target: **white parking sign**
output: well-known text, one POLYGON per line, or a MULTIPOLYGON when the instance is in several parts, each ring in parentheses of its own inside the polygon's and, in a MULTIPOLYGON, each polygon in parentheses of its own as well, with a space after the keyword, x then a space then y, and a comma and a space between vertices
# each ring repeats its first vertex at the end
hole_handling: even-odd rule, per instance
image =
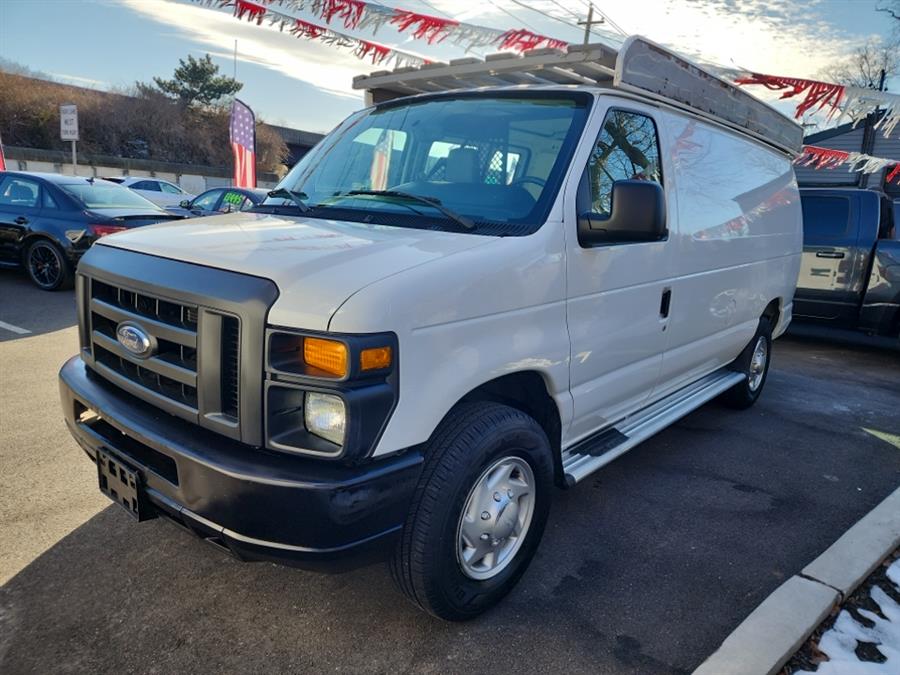
POLYGON ((75 141, 79 140, 77 105, 60 105, 60 127, 61 139, 65 141, 75 141))

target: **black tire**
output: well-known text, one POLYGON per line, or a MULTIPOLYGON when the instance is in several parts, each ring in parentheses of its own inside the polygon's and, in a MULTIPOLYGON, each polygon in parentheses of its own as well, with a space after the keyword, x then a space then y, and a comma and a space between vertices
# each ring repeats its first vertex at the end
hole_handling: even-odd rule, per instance
POLYGON ((400 542, 391 561, 391 573, 400 590, 415 604, 438 618, 455 621, 472 619, 499 602, 515 585, 527 568, 541 539, 549 511, 553 480, 552 456, 547 436, 534 419, 519 410, 494 402, 473 402, 459 405, 444 420, 427 444, 425 463, 409 511, 400 542), (476 580, 465 573, 458 556, 460 518, 470 493, 487 468, 505 457, 526 461, 534 475, 534 501, 531 519, 517 551, 510 554, 509 562, 490 579, 476 580))
POLYGON ((746 409, 752 406, 758 399, 766 383, 772 354, 772 325, 768 317, 762 317, 760 321, 755 335, 732 365, 732 369, 747 375, 745 379, 723 394, 721 400, 730 407, 737 409, 746 409), (754 372, 759 373, 758 366, 754 365, 754 355, 761 340, 765 346, 765 356, 760 378, 754 387, 754 372))
POLYGON ((66 289, 72 287, 73 281, 72 267, 65 255, 58 245, 48 239, 41 238, 33 240, 26 248, 23 257, 23 264, 32 282, 42 290, 51 291, 66 289))

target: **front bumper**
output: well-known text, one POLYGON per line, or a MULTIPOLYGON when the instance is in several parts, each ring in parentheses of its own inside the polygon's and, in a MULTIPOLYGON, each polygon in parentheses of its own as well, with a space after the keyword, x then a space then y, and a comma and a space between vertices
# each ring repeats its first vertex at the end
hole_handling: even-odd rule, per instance
POLYGON ((140 472, 148 500, 157 514, 166 516, 243 560, 265 560, 305 567, 343 568, 355 566, 388 553, 402 527, 421 468, 422 455, 415 450, 357 467, 287 455, 249 446, 164 413, 94 375, 79 357, 72 357, 60 370, 60 392, 65 419, 71 434, 93 460, 99 447, 120 455, 140 472), (88 410, 98 413, 91 421, 81 414, 88 410))

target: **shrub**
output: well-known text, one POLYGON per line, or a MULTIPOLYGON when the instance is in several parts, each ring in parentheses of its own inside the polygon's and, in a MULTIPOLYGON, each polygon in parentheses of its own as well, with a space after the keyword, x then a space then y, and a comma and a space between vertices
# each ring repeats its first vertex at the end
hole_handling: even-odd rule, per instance
MULTIPOLYGON (((122 92, 102 92, 0 71, 0 137, 5 145, 54 150, 68 150, 68 143, 59 139, 59 104, 74 104, 78 106, 80 134, 79 149, 83 153, 221 167, 229 167, 232 161, 229 140, 229 108, 225 105, 201 108, 186 107, 147 86, 139 85, 122 92)), ((262 172, 282 172, 289 150, 278 133, 263 124, 257 124, 257 169, 262 172)))

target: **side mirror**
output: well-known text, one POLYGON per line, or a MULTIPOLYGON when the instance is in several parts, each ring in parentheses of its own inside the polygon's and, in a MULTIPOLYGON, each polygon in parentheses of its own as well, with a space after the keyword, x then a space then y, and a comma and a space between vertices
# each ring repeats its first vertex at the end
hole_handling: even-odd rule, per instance
POLYGON ((191 204, 190 200, 185 199, 180 202, 179 206, 184 209, 190 209, 191 205, 191 204))
POLYGON ((662 187, 655 182, 640 180, 624 180, 613 183, 611 195, 611 212, 606 217, 591 213, 580 214, 578 218, 578 233, 579 241, 582 246, 589 247, 603 244, 649 242, 661 240, 667 236, 665 199, 662 187))

